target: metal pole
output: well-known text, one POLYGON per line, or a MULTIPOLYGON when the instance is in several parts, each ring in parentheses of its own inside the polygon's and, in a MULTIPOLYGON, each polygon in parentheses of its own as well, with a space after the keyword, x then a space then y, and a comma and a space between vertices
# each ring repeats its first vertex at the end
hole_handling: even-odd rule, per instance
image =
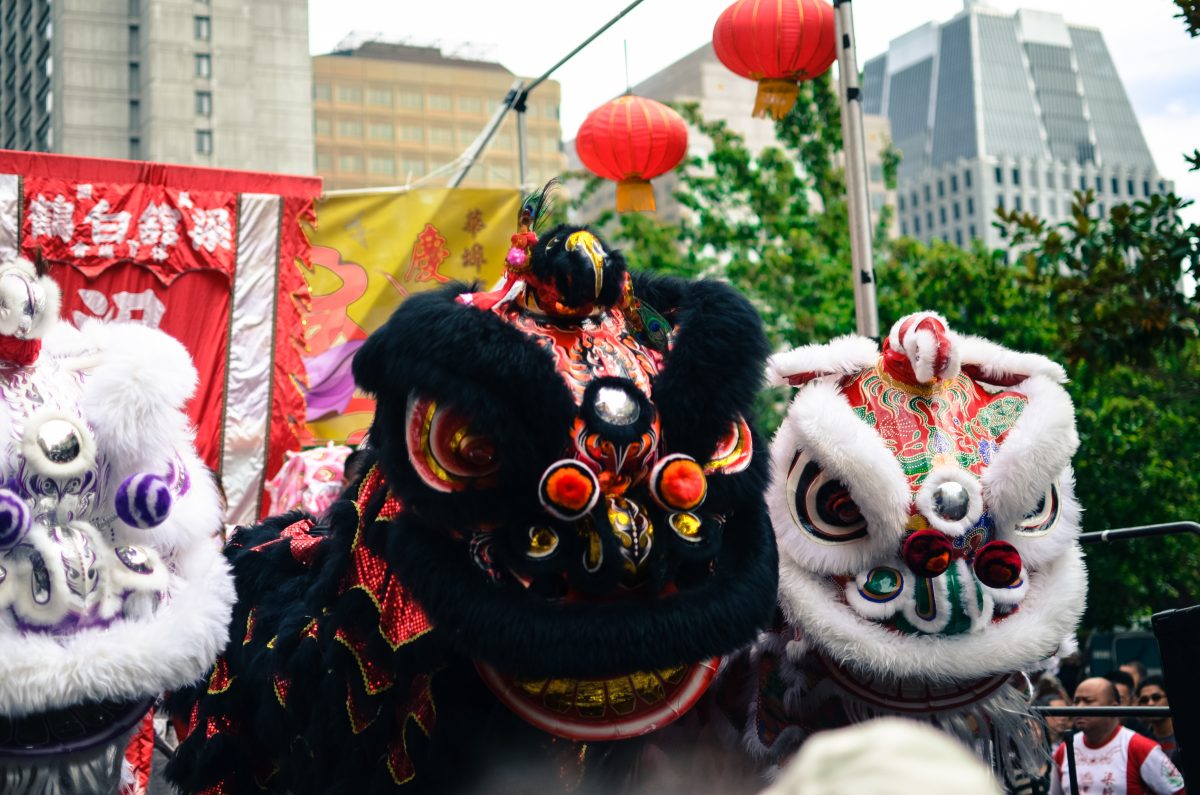
POLYGON ((526 100, 528 93, 527 89, 521 93, 514 107, 516 114, 518 153, 519 189, 523 192, 528 191, 528 150, 527 133, 526 100))
POLYGON ((1200 524, 1189 521, 1176 522, 1126 528, 1112 529, 1101 531, 1081 534, 1077 540, 1082 544, 1087 544, 1189 532, 1195 534, 1200 534, 1200 524))
POLYGON ((850 231, 857 330, 860 335, 875 338, 879 337, 878 317, 872 255, 872 230, 868 185, 868 174, 861 93, 854 39, 853 14, 850 0, 834 0, 840 83, 840 99, 844 146, 848 212, 850 231))
MULTIPOLYGON (((1069 783, 1072 795, 1079 795, 1074 746, 1074 742, 1075 730, 1067 730, 1064 734, 1065 754, 1068 770, 1069 783)), ((1051 768, 1053 772, 1053 764, 1051 768)))
MULTIPOLYGON (((525 93, 522 80, 518 79, 513 84, 502 103, 496 110, 486 127, 471 145, 467 151, 464 163, 449 181, 448 186, 452 188, 459 187, 469 171, 477 161, 484 149, 499 127, 508 111, 519 103, 523 111, 525 93)), ((523 112, 519 118, 523 119, 523 112)), ((522 182, 525 174, 522 173, 522 182)), ((520 120, 519 131, 520 136, 520 120)))

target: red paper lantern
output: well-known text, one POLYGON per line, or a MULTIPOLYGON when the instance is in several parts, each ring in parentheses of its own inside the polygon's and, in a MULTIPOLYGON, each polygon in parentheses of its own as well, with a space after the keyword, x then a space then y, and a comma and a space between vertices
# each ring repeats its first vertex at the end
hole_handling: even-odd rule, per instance
POLYGON ((617 182, 616 201, 618 212, 655 210, 654 193, 649 180, 674 168, 681 162, 687 151, 687 127, 681 116, 669 107, 651 99, 630 95, 625 95, 609 102, 590 113, 578 131, 575 142, 576 150, 584 166, 600 177, 617 182))
POLYGON ((721 14, 714 27, 713 44, 717 56, 726 67, 744 77, 759 81, 753 116, 760 117, 769 114, 776 120, 783 118, 792 108, 798 95, 798 82, 815 78, 828 70, 836 57, 836 38, 833 8, 823 0, 738 0, 721 14))

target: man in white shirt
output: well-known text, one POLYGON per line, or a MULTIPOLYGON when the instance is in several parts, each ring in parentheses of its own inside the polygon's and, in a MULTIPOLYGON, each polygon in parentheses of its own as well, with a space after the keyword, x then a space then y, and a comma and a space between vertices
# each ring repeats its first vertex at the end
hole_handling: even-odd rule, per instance
MULTIPOLYGON (((1076 733, 1073 742, 1079 795, 1179 795, 1186 792, 1182 776, 1157 743, 1122 726, 1116 717, 1075 718, 1076 733)), ((1118 704, 1118 695, 1113 682, 1097 677, 1084 680, 1076 687, 1074 706, 1110 706, 1118 704)), ((1053 753, 1055 769, 1051 778, 1051 794, 1058 795, 1071 792, 1065 743, 1060 743, 1053 753)))

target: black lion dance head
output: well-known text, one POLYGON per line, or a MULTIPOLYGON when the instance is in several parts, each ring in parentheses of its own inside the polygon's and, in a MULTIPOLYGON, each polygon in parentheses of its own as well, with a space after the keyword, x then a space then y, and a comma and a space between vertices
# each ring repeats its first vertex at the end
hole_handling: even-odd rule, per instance
POLYGON ((503 281, 492 292, 473 292, 459 285, 411 297, 367 342, 354 361, 355 380, 378 400, 363 473, 321 520, 296 512, 239 532, 229 547, 240 596, 229 646, 206 683, 176 700, 192 726, 172 773, 188 791, 392 792, 457 790, 505 765, 544 771, 570 790, 691 709, 713 681, 722 656, 751 641, 772 616, 777 579, 775 550, 764 506, 765 452, 746 421, 768 351, 758 318, 747 302, 722 283, 630 275, 620 254, 584 227, 558 226, 539 236, 536 222, 546 215, 545 191, 524 205, 503 281))

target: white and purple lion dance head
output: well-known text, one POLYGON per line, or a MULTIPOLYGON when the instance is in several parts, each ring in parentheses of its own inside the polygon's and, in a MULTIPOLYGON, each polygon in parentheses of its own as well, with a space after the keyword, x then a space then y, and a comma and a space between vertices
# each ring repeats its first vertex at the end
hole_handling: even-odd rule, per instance
POLYGON ((142 326, 95 323, 76 330, 58 322, 59 293, 55 283, 23 258, 0 264, 0 792, 113 792, 126 738, 161 692, 186 685, 206 672, 225 642, 234 593, 227 566, 211 536, 221 521, 215 483, 197 458, 184 405, 195 388, 196 374, 184 347, 165 334, 142 326))

